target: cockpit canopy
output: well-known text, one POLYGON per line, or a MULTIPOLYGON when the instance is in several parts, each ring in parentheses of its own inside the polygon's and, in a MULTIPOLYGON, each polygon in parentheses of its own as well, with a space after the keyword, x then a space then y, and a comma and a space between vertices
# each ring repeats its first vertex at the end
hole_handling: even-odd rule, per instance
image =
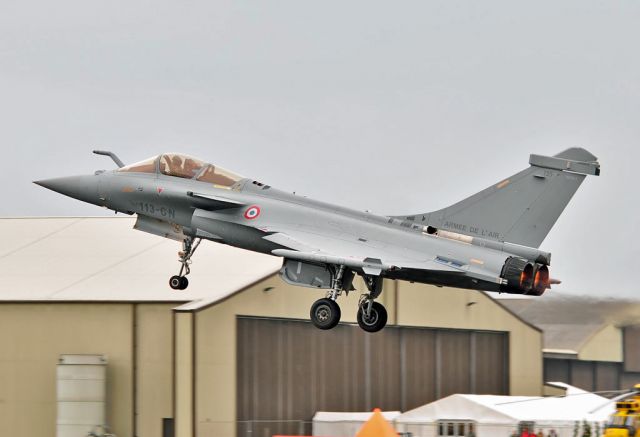
POLYGON ((117 170, 119 172, 160 173, 165 175, 211 183, 219 187, 230 188, 238 182, 243 179, 243 177, 224 169, 186 155, 170 153, 161 155, 123 167, 117 170))

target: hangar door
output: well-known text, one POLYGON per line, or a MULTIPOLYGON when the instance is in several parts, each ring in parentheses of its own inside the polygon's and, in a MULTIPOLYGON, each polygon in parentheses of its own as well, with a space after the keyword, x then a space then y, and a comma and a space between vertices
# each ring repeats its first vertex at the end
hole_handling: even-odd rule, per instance
POLYGON ((311 435, 311 419, 316 411, 371 411, 375 406, 384 410, 408 410, 454 393, 508 394, 508 334, 501 332, 412 328, 390 326, 373 335, 364 332, 356 326, 342 324, 329 331, 321 331, 304 321, 239 317, 237 321, 237 403, 238 435, 269 436, 276 434, 311 435))

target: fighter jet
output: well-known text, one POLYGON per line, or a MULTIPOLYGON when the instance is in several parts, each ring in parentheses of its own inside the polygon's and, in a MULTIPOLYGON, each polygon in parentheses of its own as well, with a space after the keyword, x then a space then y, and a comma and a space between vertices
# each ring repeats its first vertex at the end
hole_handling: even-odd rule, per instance
POLYGON ((368 292, 360 297, 357 318, 360 327, 369 333, 381 330, 387 322, 387 311, 376 299, 381 295, 384 278, 486 291, 541 296, 555 281, 549 277, 550 253, 540 250, 539 246, 587 175, 599 175, 600 167, 596 157, 582 148, 571 148, 554 156, 530 155, 528 168, 444 209, 431 212, 398 216, 382 216, 314 200, 277 189, 269 185, 186 155, 168 153, 126 166, 113 152, 93 151, 111 157, 119 168, 111 171, 99 170, 93 174, 35 181, 39 185, 73 198, 138 217, 133 228, 182 242, 179 273, 169 279, 170 288, 179 290, 187 288, 192 256, 203 239, 284 258, 279 276, 289 284, 326 290, 326 295, 312 305, 309 316, 316 327, 326 330, 337 326, 341 315, 337 297, 352 290, 355 275, 362 276, 368 292))

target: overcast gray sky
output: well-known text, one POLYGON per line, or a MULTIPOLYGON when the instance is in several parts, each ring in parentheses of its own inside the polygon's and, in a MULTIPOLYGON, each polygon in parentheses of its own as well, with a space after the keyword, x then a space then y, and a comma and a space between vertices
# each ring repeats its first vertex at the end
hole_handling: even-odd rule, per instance
POLYGON ((169 150, 198 156, 275 186, 324 200, 385 214, 417 213, 444 207, 526 167, 529 153, 553 154, 572 146, 584 146, 601 159, 602 177, 589 177, 541 247, 554 253, 553 276, 564 280, 559 292, 637 296, 638 229, 637 168, 640 163, 640 1, 384 1, 112 1, 1 1, 0 6, 0 143, 2 159, 0 216, 51 215, 105 215, 104 211, 31 185, 32 180, 112 168, 111 160, 90 154, 94 147, 114 150, 128 163, 169 150))

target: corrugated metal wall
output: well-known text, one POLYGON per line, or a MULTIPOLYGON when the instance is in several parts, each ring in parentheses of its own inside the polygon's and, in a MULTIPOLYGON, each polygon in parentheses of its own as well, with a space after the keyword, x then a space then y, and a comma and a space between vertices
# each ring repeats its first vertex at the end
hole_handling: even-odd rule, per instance
POLYGON ((298 421, 310 421, 315 411, 369 411, 376 406, 385 410, 408 410, 453 393, 481 393, 508 394, 508 337, 506 333, 390 327, 374 335, 365 333, 356 326, 340 325, 331 331, 319 331, 308 322, 238 317, 237 323, 238 333, 237 354, 237 411, 240 435, 251 429, 254 435, 311 432, 309 427, 302 429, 298 421))
POLYGON ((627 372, 640 372, 640 326, 628 326, 623 329, 624 349, 624 370, 627 372))
POLYGON ((562 382, 570 384, 589 391, 598 391, 627 389, 635 384, 640 383, 640 373, 624 372, 623 363, 591 361, 583 361, 568 359, 544 358, 544 380, 552 382, 562 382))

